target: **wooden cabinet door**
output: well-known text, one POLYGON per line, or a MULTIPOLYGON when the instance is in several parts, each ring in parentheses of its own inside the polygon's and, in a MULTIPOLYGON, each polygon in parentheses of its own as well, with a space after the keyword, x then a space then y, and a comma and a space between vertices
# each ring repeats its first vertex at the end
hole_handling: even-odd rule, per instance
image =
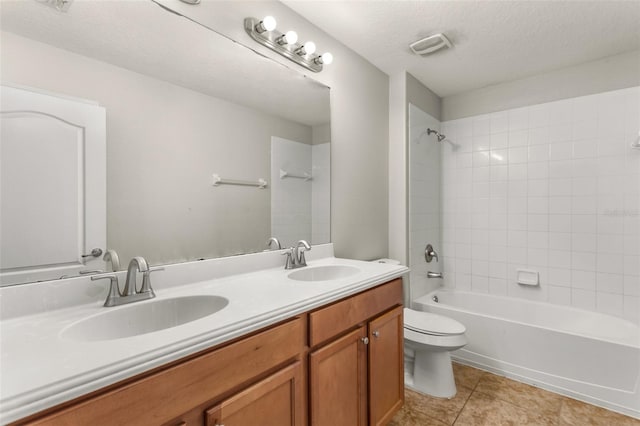
POLYGON ((404 395, 403 346, 403 307, 399 306, 393 310, 369 322, 369 363, 368 367, 369 373, 369 425, 386 425, 397 411, 403 405, 404 395))
POLYGON ((366 327, 362 327, 311 353, 309 366, 311 426, 359 426, 367 424, 367 376, 366 363, 367 353, 365 340, 366 336, 366 327))
POLYGON ((303 374, 301 361, 283 369, 206 411, 205 416, 205 426, 249 426, 253 425, 268 426, 300 426, 304 425, 303 398, 305 394, 302 388, 303 382, 303 374))

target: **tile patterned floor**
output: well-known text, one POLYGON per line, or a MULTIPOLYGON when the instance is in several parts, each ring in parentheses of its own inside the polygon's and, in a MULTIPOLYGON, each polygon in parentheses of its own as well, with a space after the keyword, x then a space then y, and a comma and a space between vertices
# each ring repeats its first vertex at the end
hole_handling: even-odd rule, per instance
POLYGON ((467 366, 454 363, 454 374, 458 391, 456 396, 449 400, 431 397, 406 389, 405 394, 405 405, 392 420, 389 426, 500 426, 504 425, 577 426, 640 426, 640 421, 629 417, 550 392, 467 366))

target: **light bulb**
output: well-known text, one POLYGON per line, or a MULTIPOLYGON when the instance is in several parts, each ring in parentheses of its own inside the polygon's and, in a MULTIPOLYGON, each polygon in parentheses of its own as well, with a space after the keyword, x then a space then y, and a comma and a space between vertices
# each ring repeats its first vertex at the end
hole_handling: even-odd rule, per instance
POLYGON ((275 30, 277 23, 274 17, 270 16, 265 16, 261 22, 257 25, 256 26, 256 30, 259 34, 260 33, 267 31, 271 31, 275 30))
POLYGON ((321 55, 322 63, 328 65, 332 63, 333 61, 333 55, 329 52, 325 52, 325 53, 321 55))
POLYGON ((286 32, 284 36, 287 43, 288 44, 294 44, 297 42, 298 38, 298 36, 296 32, 291 30, 291 31, 286 32))
POLYGON ((313 54, 316 50, 316 46, 314 42, 310 41, 309 41, 304 44, 304 51, 309 55, 313 54))
POLYGON ((298 36, 296 32, 294 31, 289 31, 285 33, 285 34, 281 36, 276 40, 278 44, 283 45, 290 44, 294 44, 298 41, 298 36))

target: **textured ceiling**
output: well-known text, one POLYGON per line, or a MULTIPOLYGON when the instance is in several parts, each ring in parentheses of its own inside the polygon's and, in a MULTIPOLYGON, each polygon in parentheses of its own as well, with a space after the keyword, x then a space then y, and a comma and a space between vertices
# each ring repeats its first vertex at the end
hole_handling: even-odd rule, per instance
POLYGON ((1 0, 0 16, 1 29, 137 72, 206 94, 228 100, 308 125, 329 123, 329 92, 327 88, 284 66, 214 32, 165 10, 150 0, 116 1, 75 0, 66 14, 32 0, 1 0), (308 102, 314 98, 319 102, 308 102))
POLYGON ((640 1, 392 1, 319 1, 281 0, 289 7, 358 53, 386 73, 390 75, 406 70, 442 97, 503 82, 515 80, 629 51, 640 49, 640 1), (442 31, 454 44, 454 48, 423 57, 412 54, 408 46, 411 42, 442 31))

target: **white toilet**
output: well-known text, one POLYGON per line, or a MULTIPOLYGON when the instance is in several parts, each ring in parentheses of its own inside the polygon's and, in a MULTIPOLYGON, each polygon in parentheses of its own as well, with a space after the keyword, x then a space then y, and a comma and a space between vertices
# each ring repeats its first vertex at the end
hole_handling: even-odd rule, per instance
POLYGON ((466 345, 465 328, 461 323, 445 316, 404 308, 405 372, 405 385, 410 388, 435 397, 450 398, 454 397, 457 392, 453 374, 450 352, 466 345))
MULTIPOLYGON (((457 321, 441 315, 404 308, 404 340, 405 386, 431 396, 446 398, 453 398, 457 391, 454 379, 450 352, 460 348, 466 345, 465 326, 457 321)), ((400 265, 400 261, 392 259, 379 259, 376 262, 400 265)), ((408 289, 405 289, 405 306, 410 306, 410 297, 408 289)))

